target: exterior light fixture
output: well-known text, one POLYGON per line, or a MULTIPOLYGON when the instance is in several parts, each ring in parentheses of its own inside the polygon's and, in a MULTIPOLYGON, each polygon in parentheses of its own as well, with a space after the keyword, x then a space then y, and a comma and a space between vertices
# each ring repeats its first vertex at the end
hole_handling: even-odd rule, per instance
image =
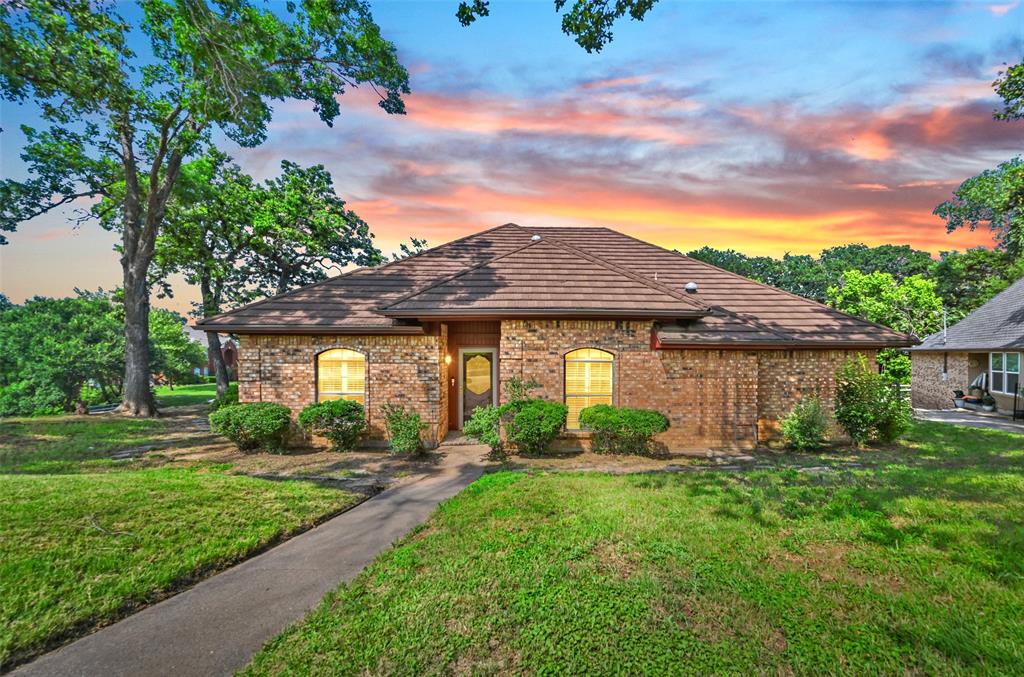
POLYGON ((451 356, 450 354, 446 354, 444 358, 444 361, 445 365, 450 365, 452 360, 451 356))

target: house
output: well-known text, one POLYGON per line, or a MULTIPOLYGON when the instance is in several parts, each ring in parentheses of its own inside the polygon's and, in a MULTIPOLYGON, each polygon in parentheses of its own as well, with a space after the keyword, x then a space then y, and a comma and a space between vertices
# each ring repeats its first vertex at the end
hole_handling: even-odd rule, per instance
POLYGON ((1014 393, 1020 385, 1021 359, 1024 348, 1024 277, 946 330, 930 335, 918 346, 911 350, 912 371, 911 382, 912 402, 915 407, 929 409, 953 409, 953 392, 958 389, 967 393, 971 384, 976 382, 991 394, 1000 410, 1012 412, 1014 403, 1014 393))
POLYGON ((356 270, 201 321, 197 327, 240 335, 239 374, 241 401, 279 401, 296 412, 318 399, 349 398, 365 404, 372 437, 383 438, 381 406, 391 401, 411 405, 423 416, 427 443, 436 443, 463 424, 476 406, 503 401, 503 383, 514 376, 539 382, 538 396, 565 402, 570 409, 566 437, 572 444, 588 436, 577 428, 581 409, 599 403, 657 409, 669 417, 671 427, 657 441, 671 450, 743 449, 776 435, 777 421, 799 398, 814 392, 831 401, 837 367, 857 352, 873 358, 880 348, 911 345, 910 337, 606 228, 529 228, 507 223, 377 268, 356 270))
MULTIPOLYGON (((196 369, 196 375, 205 376, 215 375, 215 371, 212 360, 209 354, 210 350, 207 333, 186 325, 185 330, 191 339, 200 343, 206 348, 208 357, 205 365, 196 369)), ((220 335, 220 342, 222 355, 230 377, 234 379, 236 372, 238 348, 234 340, 230 336, 220 335)))

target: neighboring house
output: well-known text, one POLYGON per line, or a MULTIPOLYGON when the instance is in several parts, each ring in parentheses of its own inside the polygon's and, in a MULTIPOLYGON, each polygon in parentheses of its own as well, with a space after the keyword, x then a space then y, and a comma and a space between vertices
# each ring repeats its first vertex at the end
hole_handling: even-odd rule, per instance
POLYGON ((914 343, 908 336, 605 228, 528 228, 508 223, 377 268, 356 270, 201 321, 197 327, 240 335, 239 376, 241 401, 275 401, 289 406, 295 414, 316 400, 348 398, 365 403, 372 438, 382 439, 382 406, 391 401, 409 404, 423 416, 428 443, 440 442, 450 429, 459 429, 477 405, 503 401, 502 383, 513 377, 538 381, 536 395, 569 405, 568 438, 585 438, 577 423, 580 409, 599 403, 657 409, 669 417, 671 428, 657 439, 663 447, 680 451, 713 448, 748 448, 776 434, 777 422, 801 397, 814 393, 831 402, 837 367, 859 352, 873 358, 877 349, 914 343))
POLYGON ((1021 360, 1024 349, 1024 277, 947 330, 930 335, 918 346, 911 349, 912 371, 912 401, 915 407, 930 409, 953 409, 953 390, 961 390, 967 393, 969 385, 981 376, 1001 411, 1013 411, 1013 394, 1020 384, 1021 360))
MULTIPOLYGON (((234 378, 237 371, 238 347, 234 340, 229 336, 222 334, 220 338, 222 355, 230 376, 234 378)), ((212 359, 209 355, 210 348, 208 344, 207 332, 196 329, 186 325, 186 333, 194 340, 200 343, 206 348, 208 356, 207 363, 202 367, 196 368, 196 375, 210 376, 215 374, 212 359)))

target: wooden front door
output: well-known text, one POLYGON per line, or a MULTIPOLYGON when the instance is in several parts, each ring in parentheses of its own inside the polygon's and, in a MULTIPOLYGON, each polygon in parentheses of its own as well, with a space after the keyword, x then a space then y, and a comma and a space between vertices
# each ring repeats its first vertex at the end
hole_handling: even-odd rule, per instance
POLYGON ((462 403, 461 419, 463 423, 471 417, 473 412, 477 407, 493 404, 495 391, 494 374, 495 355, 493 350, 467 350, 462 353, 461 364, 461 380, 460 387, 462 403))

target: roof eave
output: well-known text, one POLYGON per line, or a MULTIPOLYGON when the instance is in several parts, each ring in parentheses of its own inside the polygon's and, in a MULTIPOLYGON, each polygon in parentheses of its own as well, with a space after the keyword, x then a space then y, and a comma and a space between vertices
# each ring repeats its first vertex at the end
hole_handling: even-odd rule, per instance
POLYGON ((748 349, 752 348, 761 349, 775 349, 779 350, 808 348, 809 349, 833 349, 837 348, 852 349, 875 349, 905 347, 912 345, 905 342, 883 341, 872 342, 860 341, 814 340, 772 341, 718 341, 674 340, 658 337, 657 343, 659 349, 748 349))
POLYGON ((214 331, 222 333, 249 334, 288 334, 321 335, 426 335, 426 329, 422 326, 404 325, 354 326, 300 325, 260 325, 256 324, 238 325, 225 325, 196 323, 195 328, 204 331, 214 331))

